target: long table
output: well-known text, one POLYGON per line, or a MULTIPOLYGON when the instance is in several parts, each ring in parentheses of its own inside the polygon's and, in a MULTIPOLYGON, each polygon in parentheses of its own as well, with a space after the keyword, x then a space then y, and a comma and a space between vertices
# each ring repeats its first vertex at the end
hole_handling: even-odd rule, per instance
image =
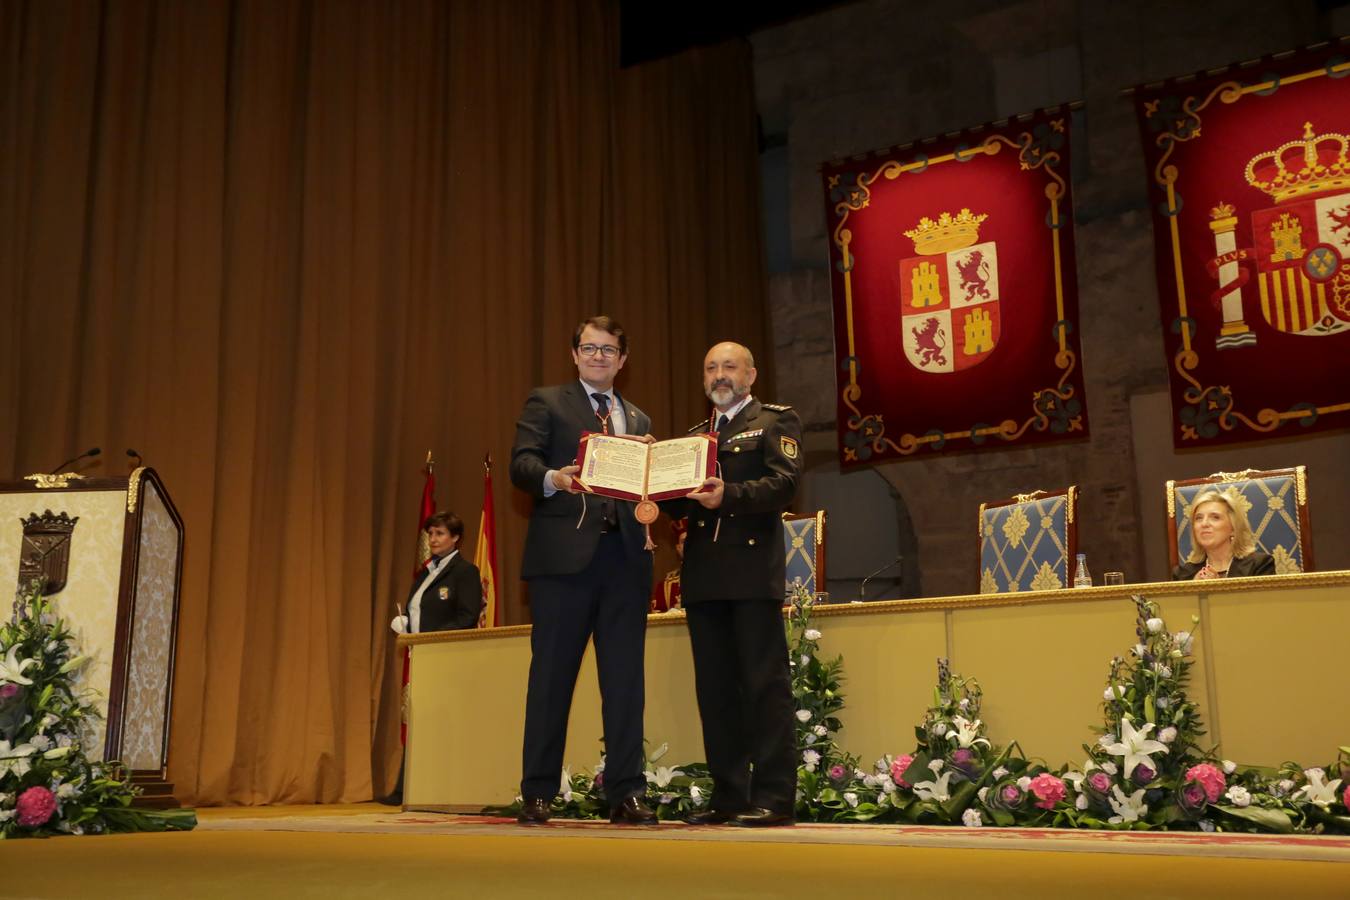
MULTIPOLYGON (((933 690, 937 657, 949 658, 953 671, 979 680, 984 692, 982 717, 995 744, 1016 739, 1027 755, 1055 764, 1084 761, 1083 744, 1094 740, 1110 658, 1126 655, 1135 642, 1135 592, 1158 601, 1170 630, 1196 630, 1190 695, 1200 705, 1209 741, 1219 746, 1223 757, 1245 764, 1276 765, 1286 760, 1325 765, 1350 738, 1343 665, 1350 631, 1350 570, 1270 577, 830 605, 814 611, 823 656, 843 655, 845 680, 840 745, 861 757, 865 768, 884 753, 909 752, 933 690)), ((400 636, 397 645, 412 648, 405 804, 414 809, 461 811, 510 802, 518 794, 530 625, 494 629, 400 636)), ((704 760, 693 686, 692 657, 683 613, 649 616, 646 643, 646 733, 650 750, 668 743, 664 765, 704 760)), ((574 771, 593 768, 600 757, 602 728, 593 654, 588 650, 576 687, 564 762, 574 771)))

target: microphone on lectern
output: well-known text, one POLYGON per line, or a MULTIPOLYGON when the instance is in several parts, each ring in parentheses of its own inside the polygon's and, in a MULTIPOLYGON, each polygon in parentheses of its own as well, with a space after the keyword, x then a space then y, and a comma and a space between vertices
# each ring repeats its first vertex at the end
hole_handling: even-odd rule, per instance
POLYGON ((135 459, 135 464, 138 468, 143 465, 143 459, 141 454, 134 449, 128 448, 126 451, 127 456, 135 459))
POLYGON ((898 554, 896 558, 876 570, 865 577, 860 586, 858 600, 863 602, 865 589, 868 581, 874 577, 884 572, 903 561, 903 554, 898 554))
POLYGON ((56 474, 68 466, 87 458, 91 458, 99 455, 101 452, 101 447, 93 447, 87 451, 68 460, 52 469, 49 474, 56 474))

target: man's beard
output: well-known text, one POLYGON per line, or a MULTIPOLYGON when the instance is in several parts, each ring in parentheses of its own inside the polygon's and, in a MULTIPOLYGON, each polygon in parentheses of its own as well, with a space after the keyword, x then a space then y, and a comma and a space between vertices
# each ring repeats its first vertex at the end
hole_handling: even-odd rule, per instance
POLYGON ((739 397, 732 386, 721 385, 713 388, 706 393, 709 399, 716 404, 723 407, 731 405, 739 397))

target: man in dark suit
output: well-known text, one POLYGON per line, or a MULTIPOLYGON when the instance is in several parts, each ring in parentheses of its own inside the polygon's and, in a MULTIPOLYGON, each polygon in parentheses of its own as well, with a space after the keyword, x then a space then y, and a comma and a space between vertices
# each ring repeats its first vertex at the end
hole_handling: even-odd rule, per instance
MULTIPOLYGON (((462 520, 452 513, 439 512, 428 517, 424 525, 431 555, 415 576, 404 610, 391 621, 391 629, 397 634, 467 629, 477 625, 482 603, 482 589, 480 573, 476 565, 464 558, 457 550, 464 531, 462 520)), ((388 805, 401 805, 404 770, 402 764, 393 792, 378 801, 388 805)))
POLYGON ((569 711, 578 670, 588 641, 594 634, 606 753, 604 787, 614 823, 649 824, 656 818, 643 801, 647 787, 643 772, 644 648, 648 594, 653 566, 643 527, 634 519, 633 504, 579 493, 571 478, 579 471, 574 461, 583 431, 651 439, 649 417, 614 391, 614 379, 627 360, 627 339, 621 327, 606 315, 582 321, 573 334, 572 353, 580 379, 563 385, 533 390, 518 420, 510 468, 512 483, 535 498, 522 561, 522 577, 529 582, 532 630, 523 755, 521 825, 547 822, 552 801, 559 790, 569 711))
POLYGON ((717 421, 700 423, 690 433, 716 428, 720 477, 710 478, 671 514, 687 511, 690 518, 681 581, 695 667, 695 684, 708 764, 715 782, 708 809, 686 817, 691 824, 787 825, 794 821, 797 762, 793 701, 782 610, 785 585, 781 514, 791 505, 800 473, 801 418, 788 406, 761 403, 749 393, 756 376, 752 354, 740 344, 722 343, 709 350, 704 363, 704 387, 717 412, 717 421))

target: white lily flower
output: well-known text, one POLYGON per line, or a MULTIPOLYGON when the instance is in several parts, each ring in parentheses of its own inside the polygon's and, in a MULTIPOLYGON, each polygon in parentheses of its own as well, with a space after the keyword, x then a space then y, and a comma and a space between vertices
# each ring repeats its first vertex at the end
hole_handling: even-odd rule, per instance
POLYGON ((703 800, 703 793, 700 787, 696 784, 690 784, 690 797, 692 802, 697 805, 701 805, 703 800))
POLYGON ((1141 728, 1137 730, 1127 718, 1122 718, 1120 731, 1121 740, 1104 748, 1110 755, 1123 757, 1124 775, 1128 779, 1137 765, 1141 763, 1152 763, 1151 755, 1155 753, 1169 753, 1168 747, 1160 741, 1147 739, 1147 735, 1154 727, 1154 723, 1147 723, 1141 728))
POLYGON ((36 751, 32 745, 27 743, 14 746, 7 740, 0 740, 0 775, 6 772, 12 772, 21 779, 32 767, 29 759, 36 751))
POLYGON ((1109 775, 1114 776, 1118 773, 1118 768, 1114 763, 1107 761, 1109 762, 1102 763, 1098 768, 1109 775))
POLYGON ((566 767, 564 767, 561 774, 560 785, 560 792, 564 802, 571 802, 572 798, 571 781, 570 770, 566 767))
POLYGON ((8 652, 0 663, 0 682, 8 682, 23 685, 31 685, 33 681, 23 675, 24 670, 35 663, 35 659, 18 660, 19 646, 16 644, 11 646, 8 652))
POLYGON ((1324 782, 1325 773, 1320 769, 1311 769, 1307 771, 1309 782, 1293 795, 1294 800, 1300 799, 1313 804, 1324 810, 1337 801, 1337 791, 1343 780, 1338 778, 1328 783, 1324 782))
POLYGON ((915 795, 923 800, 931 800, 937 802, 944 802, 950 798, 949 787, 949 781, 953 772, 949 771, 940 776, 934 781, 926 781, 915 784, 913 788, 915 795))
POLYGON ((648 782, 654 785, 659 789, 663 789, 669 786, 673 778, 684 775, 683 771, 673 767, 657 766, 654 771, 647 771, 644 773, 648 782))
POLYGON ((668 742, 663 742, 654 752, 649 755, 647 761, 650 763, 654 763, 666 755, 669 749, 668 742))
POLYGON ((60 667, 58 671, 62 674, 67 674, 83 667, 90 661, 89 655, 80 655, 69 660, 60 667))
POLYGON ((978 736, 982 723, 978 718, 972 722, 961 716, 956 716, 951 720, 955 728, 947 734, 948 738, 955 737, 959 748, 967 748, 981 744, 987 747, 991 746, 988 740, 978 736))
POLYGON ((859 803, 859 798, 857 794, 853 792, 846 792, 841 796, 851 808, 856 808, 859 803))
POLYGON ((1116 814, 1109 818, 1108 822, 1115 824, 1137 821, 1148 812, 1148 806, 1144 801, 1145 789, 1141 788, 1128 796, 1124 794, 1119 785, 1114 785, 1112 789, 1112 796, 1107 798, 1110 805, 1116 814))
POLYGON ((71 752, 72 747, 68 745, 66 746, 58 747, 48 750, 43 753, 43 759, 52 760, 63 758, 71 752))

